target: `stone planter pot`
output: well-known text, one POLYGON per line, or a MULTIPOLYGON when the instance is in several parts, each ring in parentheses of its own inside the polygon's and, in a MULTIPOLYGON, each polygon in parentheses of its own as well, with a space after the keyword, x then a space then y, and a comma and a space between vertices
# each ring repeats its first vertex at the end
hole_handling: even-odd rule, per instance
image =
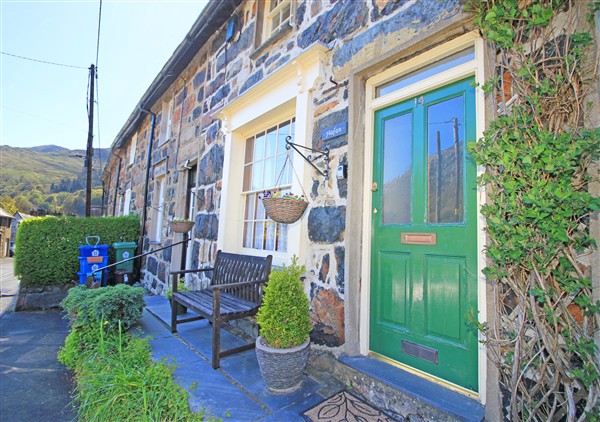
POLYGON ((302 345, 286 349, 276 349, 263 344, 262 337, 259 336, 256 341, 256 353, 261 374, 269 390, 274 393, 288 393, 294 391, 300 387, 304 371, 308 361, 309 355, 310 337, 302 345))

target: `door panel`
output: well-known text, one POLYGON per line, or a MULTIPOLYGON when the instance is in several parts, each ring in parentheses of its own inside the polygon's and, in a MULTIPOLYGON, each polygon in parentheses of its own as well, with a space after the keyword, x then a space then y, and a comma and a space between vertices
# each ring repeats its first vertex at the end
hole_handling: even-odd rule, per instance
POLYGON ((477 310, 476 193, 476 166, 465 150, 467 143, 475 140, 475 98, 471 78, 390 106, 375 113, 373 182, 379 187, 373 192, 372 228, 370 350, 477 392, 477 331, 468 324, 466 315, 477 310))
POLYGON ((406 325, 407 317, 406 319, 407 310, 404 306, 407 302, 407 288, 409 284, 409 274, 410 256, 403 254, 381 252, 379 256, 380 279, 383 281, 381 288, 382 294, 380 300, 380 305, 382 309, 382 321, 393 326, 401 327, 406 325), (401 304, 399 308, 398 304, 401 304))

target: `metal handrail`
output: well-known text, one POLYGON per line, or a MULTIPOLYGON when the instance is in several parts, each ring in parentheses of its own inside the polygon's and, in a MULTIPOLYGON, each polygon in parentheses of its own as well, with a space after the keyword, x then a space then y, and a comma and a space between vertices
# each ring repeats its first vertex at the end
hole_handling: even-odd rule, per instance
POLYGON ((131 261, 135 259, 155 253, 172 247, 181 244, 188 242, 192 239, 190 238, 179 242, 157 249, 144 253, 135 256, 106 266, 92 271, 92 276, 96 273, 123 263, 131 261))

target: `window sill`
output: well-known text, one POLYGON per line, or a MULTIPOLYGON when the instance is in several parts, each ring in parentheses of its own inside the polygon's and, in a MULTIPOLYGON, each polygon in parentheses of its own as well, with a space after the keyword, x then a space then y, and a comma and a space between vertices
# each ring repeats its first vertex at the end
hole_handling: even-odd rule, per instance
POLYGON ((266 50, 272 46, 286 35, 292 31, 292 25, 285 25, 274 33, 265 41, 259 46, 255 48, 253 52, 249 55, 252 60, 255 60, 261 56, 266 50))

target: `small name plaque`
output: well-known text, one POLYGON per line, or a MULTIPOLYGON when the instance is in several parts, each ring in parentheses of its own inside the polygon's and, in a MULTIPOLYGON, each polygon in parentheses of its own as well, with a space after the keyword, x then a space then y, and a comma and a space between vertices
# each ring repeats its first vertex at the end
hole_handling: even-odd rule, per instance
POLYGON ((345 121, 329 127, 322 130, 322 135, 321 139, 324 141, 343 135, 347 133, 347 121, 345 121))

